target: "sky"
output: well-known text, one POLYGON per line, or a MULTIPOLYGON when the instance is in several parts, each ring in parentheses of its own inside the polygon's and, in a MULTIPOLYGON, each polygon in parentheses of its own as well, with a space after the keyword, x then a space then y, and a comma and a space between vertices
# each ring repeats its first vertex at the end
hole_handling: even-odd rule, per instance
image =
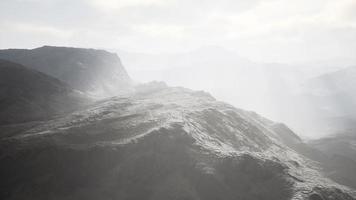
POLYGON ((119 49, 131 52, 154 53, 185 52, 208 45, 219 46, 233 51, 254 61, 295 63, 331 59, 351 59, 356 55, 356 0, 208 0, 0 0, 0 48, 33 48, 46 45, 85 47, 111 49, 119 49))

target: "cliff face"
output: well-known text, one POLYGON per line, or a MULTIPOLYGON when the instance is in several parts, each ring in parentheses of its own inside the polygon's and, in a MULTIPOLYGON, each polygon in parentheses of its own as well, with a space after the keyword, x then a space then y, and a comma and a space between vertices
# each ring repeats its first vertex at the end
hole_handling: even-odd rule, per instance
MULTIPOLYGON (((264 120, 258 116, 218 101, 204 92, 197 92, 181 88, 170 88, 159 84, 158 88, 148 87, 141 87, 139 93, 126 97, 114 97, 97 102, 90 106, 63 117, 22 129, 17 126, 17 132, 9 137, 2 137, 0 141, 0 158, 1 166, 0 195, 1 199, 153 199, 205 199, 209 200, 224 199, 267 199, 271 200, 294 199, 353 199, 348 189, 324 178, 312 162, 289 148, 285 145, 281 136, 282 129, 277 133, 271 127, 272 122, 264 120)), ((287 132, 282 137, 289 138, 296 137, 287 132)))
POLYGON ((101 50, 74 48, 46 46, 30 50, 18 49, 0 50, 0 58, 8 60, 22 64, 32 69, 39 71, 56 78, 68 84, 73 88, 91 94, 101 97, 106 97, 129 92, 132 88, 132 82, 126 71, 122 65, 119 57, 115 54, 101 50))

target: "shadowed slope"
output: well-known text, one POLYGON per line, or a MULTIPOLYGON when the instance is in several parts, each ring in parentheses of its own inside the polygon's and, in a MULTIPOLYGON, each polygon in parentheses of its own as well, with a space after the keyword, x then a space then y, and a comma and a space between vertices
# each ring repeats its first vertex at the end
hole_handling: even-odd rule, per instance
POLYGON ((72 90, 69 86, 58 80, 40 72, 26 68, 19 64, 3 60, 0 60, 0 124, 6 124, 23 122, 37 120, 47 120, 57 114, 62 114, 75 109, 79 107, 87 101, 83 95, 78 92, 72 90))

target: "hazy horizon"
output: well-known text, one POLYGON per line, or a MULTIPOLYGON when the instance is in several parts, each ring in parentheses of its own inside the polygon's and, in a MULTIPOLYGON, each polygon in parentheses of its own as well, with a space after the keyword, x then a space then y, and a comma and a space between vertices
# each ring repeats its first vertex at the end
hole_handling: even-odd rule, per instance
MULTIPOLYGON (((326 135, 323 131, 318 133, 300 125, 305 116, 318 116, 317 111, 310 110, 316 106, 308 104, 323 104, 322 100, 310 99, 309 86, 304 86, 314 78, 324 74, 356 65, 356 1, 352 0, 302 0, 298 1, 272 0, 254 0, 250 1, 236 0, 209 1, 147 0, 50 0, 46 1, 34 0, 1 0, 0 5, 0 49, 15 48, 35 48, 45 45, 103 49, 117 53, 132 78, 139 82, 156 81, 164 81, 171 85, 207 91, 219 99, 241 108, 255 111, 273 120, 286 123, 301 135, 315 137, 326 135), (303 107, 289 110, 297 104, 303 107)), ((327 104, 319 109, 330 109, 327 104)), ((340 99, 332 100, 337 106, 340 99)))
POLYGON ((33 48, 44 45, 68 46, 113 49, 120 49, 131 52, 152 53, 170 53, 185 52, 206 46, 220 46, 235 52, 244 57, 257 62, 271 62, 292 63, 309 62, 321 60, 341 60, 353 59, 356 52, 356 1, 350 0, 334 1, 330 0, 296 1, 270 0, 237 1, 225 0, 217 2, 211 1, 141 0, 77 0, 73 1, 65 0, 50 0, 46 1, 32 0, 2 0, 0 4, 1 9, 0 18, 0 48, 33 48))

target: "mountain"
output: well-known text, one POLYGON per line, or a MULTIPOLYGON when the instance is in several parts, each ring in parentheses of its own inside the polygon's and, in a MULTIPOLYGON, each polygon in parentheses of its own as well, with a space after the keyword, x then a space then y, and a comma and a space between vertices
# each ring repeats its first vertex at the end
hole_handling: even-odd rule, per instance
POLYGON ((45 74, 25 67, 19 64, 4 60, 0 60, 0 125, 47 119, 52 117, 55 115, 64 114, 77 108, 89 101, 85 96, 77 91, 72 90, 69 86, 62 82, 45 74))
POLYGON ((313 124, 310 124, 311 120, 303 120, 312 116, 320 117, 317 112, 312 112, 314 105, 311 105, 308 97, 300 95, 305 89, 300 86, 313 77, 323 74, 332 69, 326 69, 319 66, 309 65, 291 65, 280 63, 262 63, 254 62, 241 56, 236 52, 219 47, 207 46, 185 53, 145 54, 133 53, 118 51, 120 56, 131 75, 137 80, 145 82, 155 80, 161 80, 172 86, 182 86, 197 90, 203 90, 207 91, 217 98, 225 101, 237 107, 255 111, 271 119, 285 123, 299 134, 305 136, 314 135, 313 124))
POLYGON ((356 148, 355 150, 356 142, 356 133, 354 132, 350 132, 346 133, 341 133, 337 134, 327 137, 310 141, 310 143, 320 150, 327 153, 331 155, 342 155, 356 161, 356 148))
POLYGON ((310 88, 316 92, 321 95, 336 95, 341 93, 342 94, 355 98, 356 94, 356 66, 351 66, 339 70, 318 76, 310 80, 308 83, 310 86, 310 88))
POLYGON ((228 104, 216 100, 208 93, 176 87, 168 87, 159 82, 140 86, 135 94, 104 99, 70 114, 18 131, 10 136, 6 132, 12 129, 4 130, 6 137, 0 137, 0 199, 126 199, 130 200, 147 199, 195 199, 214 200, 220 199, 271 200, 303 199, 318 200, 347 200, 355 199, 353 191, 324 177, 316 163, 298 153, 286 145, 286 141, 293 143, 302 141, 285 126, 266 119, 254 113, 235 108, 228 104))
POLYGON ((311 105, 309 109, 318 114, 318 119, 312 121, 319 121, 320 126, 319 130, 332 134, 353 130, 356 130, 356 66, 353 66, 318 76, 307 81, 304 85, 305 90, 304 95, 308 98, 311 105))
POLYGON ((269 127, 278 137, 281 142, 301 155, 307 158, 317 162, 320 167, 320 171, 326 176, 334 181, 352 188, 356 189, 356 177, 355 173, 356 167, 356 152, 355 148, 356 140, 355 134, 337 134, 331 137, 312 140, 305 142, 289 128, 285 125, 281 123, 276 123, 271 121, 252 112, 249 113, 255 119, 269 127))
MULTIPOLYGON (((116 55, 98 50, 57 47, 43 47, 32 50, 2 50, 0 55, 32 63, 29 68, 13 62, 0 60, 0 106, 2 125, 0 122, 0 199, 104 199, 122 199, 126 200, 145 199, 165 199, 214 200, 218 199, 275 200, 299 199, 320 200, 355 200, 354 180, 352 159, 339 156, 333 157, 313 143, 306 143, 283 123, 276 123, 253 112, 239 109, 217 100, 207 92, 167 86, 164 82, 155 82, 133 86, 129 77, 125 82, 117 75, 120 61, 116 55), (100 100, 90 101, 85 93, 95 94, 104 94, 100 100), (102 86, 107 84, 113 86, 105 91, 102 86), (78 65, 87 66, 78 71, 78 65), (115 79, 113 85, 110 79, 115 79)), ((194 56, 203 56, 216 50, 211 51, 199 50, 194 56)))
POLYGON ((4 59, 19 63, 36 70, 56 78, 68 84, 73 88, 99 97, 104 97, 113 96, 122 93, 130 92, 132 82, 126 71, 122 65, 119 57, 115 54, 100 50, 76 48, 62 47, 44 46, 39 48, 29 50, 25 49, 16 49, 0 50, 0 59, 4 59))
POLYGON ((320 151, 329 156, 329 159, 325 160, 325 167, 330 177, 339 182, 343 182, 351 187, 356 188, 356 176, 354 172, 356 171, 356 135, 354 131, 352 132, 347 132, 335 134, 324 138, 309 141, 309 144, 320 151))

